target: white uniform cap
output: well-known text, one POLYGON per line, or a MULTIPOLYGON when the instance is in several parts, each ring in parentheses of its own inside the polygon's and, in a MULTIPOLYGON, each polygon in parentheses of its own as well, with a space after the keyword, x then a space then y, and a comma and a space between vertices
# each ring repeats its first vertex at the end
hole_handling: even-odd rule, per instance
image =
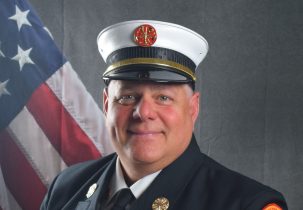
MULTIPOLYGON (((176 24, 151 20, 134 20, 132 21, 127 21, 115 24, 106 28, 99 33, 97 40, 98 48, 101 55, 105 62, 110 65, 103 75, 106 78, 110 78, 112 73, 117 73, 117 69, 121 70, 121 66, 123 67, 128 66, 128 71, 130 71, 129 66, 130 64, 133 68, 135 64, 143 64, 147 65, 150 63, 154 67, 158 64, 163 67, 169 67, 169 73, 173 69, 174 73, 180 73, 186 76, 190 75, 191 80, 195 80, 195 69, 205 57, 208 51, 208 43, 201 35, 187 28, 176 24), (139 46, 138 42, 136 42, 134 33, 141 25, 147 25, 151 27, 155 36, 153 39, 154 43, 145 43, 145 46, 139 46), (162 52, 153 52, 158 50, 162 52), (131 49, 131 52, 128 50, 123 49, 131 49)), ((123 79, 126 75, 120 76, 115 75, 113 78, 123 79)), ((163 70, 168 70, 162 68, 161 70, 157 69, 158 73, 163 70)), ((142 28, 139 33, 143 32, 142 28)))
POLYGON ((134 30, 141 25, 146 24, 152 25, 156 29, 157 33, 157 39, 153 46, 154 47, 158 47, 170 49, 179 52, 183 54, 189 58, 198 66, 205 57, 208 51, 208 43, 202 36, 195 32, 191 30, 180 25, 175 24, 171 23, 151 20, 135 20, 131 21, 127 21, 115 24, 106 28, 100 32, 97 39, 98 47, 100 53, 105 62, 106 62, 108 56, 113 52, 119 49, 129 47, 138 46, 134 41, 133 36, 134 30))

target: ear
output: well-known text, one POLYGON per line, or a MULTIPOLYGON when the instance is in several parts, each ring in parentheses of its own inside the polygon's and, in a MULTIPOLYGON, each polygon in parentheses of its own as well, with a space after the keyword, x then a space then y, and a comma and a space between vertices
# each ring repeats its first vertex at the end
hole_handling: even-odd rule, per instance
POLYGON ((108 110, 108 88, 104 88, 103 93, 103 111, 106 117, 108 110))
POLYGON ((198 117, 199 113, 199 107, 200 93, 198 92, 194 92, 193 96, 192 94, 191 103, 191 114, 193 125, 198 117))

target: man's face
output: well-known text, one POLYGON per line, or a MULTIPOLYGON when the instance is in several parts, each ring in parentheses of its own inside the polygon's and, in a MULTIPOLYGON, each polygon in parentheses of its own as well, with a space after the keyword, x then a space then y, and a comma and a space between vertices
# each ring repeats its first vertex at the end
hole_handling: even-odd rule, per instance
POLYGON ((199 105, 199 93, 193 93, 189 86, 184 84, 166 84, 112 80, 108 88, 104 90, 104 109, 106 116, 107 122, 114 147, 121 161, 124 166, 139 167, 148 167, 144 169, 152 171, 159 170, 168 165, 183 153, 190 141, 194 126, 194 123, 198 115, 199 105))

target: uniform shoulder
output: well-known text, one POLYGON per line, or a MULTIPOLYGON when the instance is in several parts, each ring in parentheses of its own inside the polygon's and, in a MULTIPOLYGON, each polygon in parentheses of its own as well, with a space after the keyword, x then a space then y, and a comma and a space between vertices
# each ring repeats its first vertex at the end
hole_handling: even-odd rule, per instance
POLYGON ((91 160, 75 164, 63 170, 58 176, 56 182, 64 181, 65 182, 69 180, 72 181, 79 182, 82 178, 84 182, 88 178, 86 177, 90 177, 103 167, 108 165, 107 164, 114 158, 115 154, 111 154, 111 155, 106 156, 96 160, 91 160))
MULTIPOLYGON (((200 174, 207 179, 206 184, 211 188, 218 194, 223 195, 231 195, 231 194, 241 202, 243 206, 253 206, 252 209, 262 209, 266 205, 271 202, 275 202, 282 206, 286 206, 286 203, 282 194, 270 187, 265 185, 258 181, 227 168, 211 158, 203 154, 204 158, 204 161, 200 170, 200 174), (258 208, 255 206, 259 206, 258 208)), ((286 207, 282 209, 288 209, 286 207)))
POLYGON ((207 170, 208 176, 209 179, 215 181, 219 183, 224 183, 224 185, 232 185, 236 184, 240 189, 242 187, 246 189, 256 190, 258 191, 264 189, 268 189, 274 190, 269 187, 251 178, 233 170, 226 167, 216 161, 210 157, 207 156, 203 154, 205 160, 201 169, 202 170, 207 170))
POLYGON ((99 178, 102 171, 105 171, 105 168, 114 161, 116 156, 115 154, 111 154, 111 155, 101 158, 97 160, 92 160, 79 163, 71 166, 62 171, 54 180, 49 188, 48 192, 43 201, 40 209, 61 209, 71 198, 73 196, 79 191, 82 186, 89 182, 99 178))

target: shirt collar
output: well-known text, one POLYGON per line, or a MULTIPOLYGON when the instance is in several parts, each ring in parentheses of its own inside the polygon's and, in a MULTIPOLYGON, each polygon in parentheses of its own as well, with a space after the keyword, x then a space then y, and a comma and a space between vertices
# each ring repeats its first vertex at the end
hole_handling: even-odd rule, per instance
MULTIPOLYGON (((124 188, 128 188, 128 187, 125 181, 121 167, 119 158, 117 158, 116 163, 116 169, 114 173, 113 177, 110 184, 110 198, 117 192, 122 189, 124 188)), ((135 182, 134 184, 129 187, 136 199, 145 191, 157 176, 161 171, 161 170, 154 173, 148 175, 135 182)))

